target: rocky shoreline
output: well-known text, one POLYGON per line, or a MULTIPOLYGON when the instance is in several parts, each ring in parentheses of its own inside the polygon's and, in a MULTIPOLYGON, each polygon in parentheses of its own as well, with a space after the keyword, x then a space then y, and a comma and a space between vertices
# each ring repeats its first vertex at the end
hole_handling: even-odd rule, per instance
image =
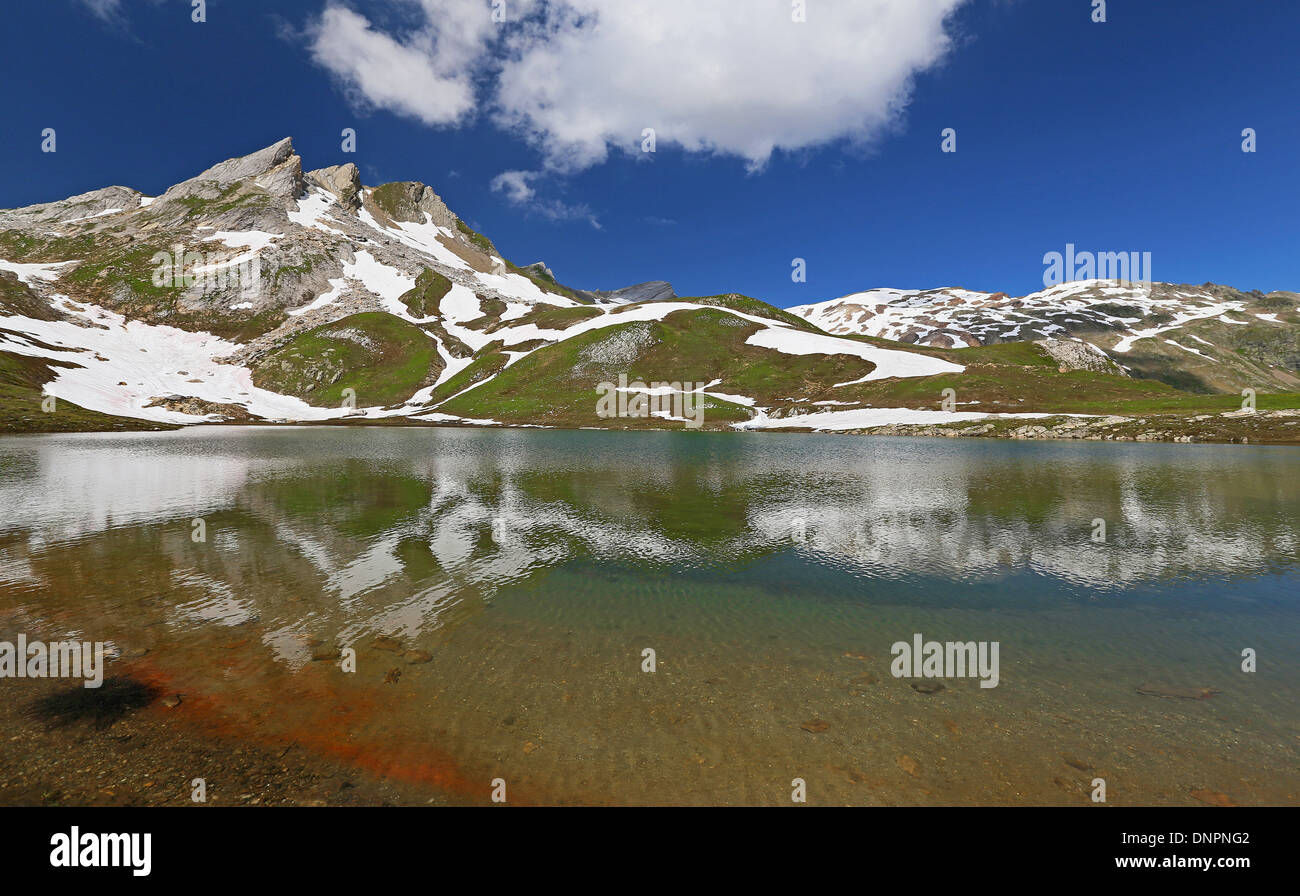
POLYGON ((1300 410, 1252 411, 1243 410, 1220 414, 1186 415, 1108 416, 1102 417, 1052 416, 1032 420, 1000 418, 933 425, 909 425, 895 424, 849 431, 861 435, 961 438, 995 438, 1021 440, 1079 440, 1137 442, 1275 444, 1300 444, 1300 410))
POLYGON ((7 734, 0 746, 0 806, 305 806, 446 805, 451 801, 440 791, 380 776, 294 743, 261 742, 207 731, 188 720, 188 704, 173 695, 158 693, 116 668, 98 691, 55 679, 0 679, 0 717, 7 734), (194 778, 205 779, 205 802, 194 802, 194 778))
MULTIPOLYGON (((1290 445, 1300 445, 1300 408, 1194 415, 1149 414, 1141 417, 1113 415, 1090 417, 1051 415, 1033 419, 1002 417, 942 424, 896 424, 845 430, 824 430, 794 425, 763 429, 769 433, 808 433, 937 438, 988 438, 992 439, 1290 445)), ((506 424, 489 427, 469 421, 444 420, 432 421, 411 417, 367 417, 360 413, 317 421, 267 421, 255 416, 232 413, 224 419, 195 424, 199 426, 239 426, 302 427, 309 426, 495 428, 568 428, 506 424)), ((155 403, 188 413, 227 413, 232 407, 172 396, 155 403)), ((185 425, 146 424, 141 429, 173 430, 189 428, 185 425)), ((646 426, 631 431, 674 432, 678 428, 646 426)), ((76 431, 92 432, 113 430, 94 426, 76 431)), ((630 431, 616 428, 585 427, 599 431, 630 431)), ((12 434, 31 434, 38 430, 16 430, 12 434)), ((798 416, 789 418, 791 424, 797 424, 798 416)))

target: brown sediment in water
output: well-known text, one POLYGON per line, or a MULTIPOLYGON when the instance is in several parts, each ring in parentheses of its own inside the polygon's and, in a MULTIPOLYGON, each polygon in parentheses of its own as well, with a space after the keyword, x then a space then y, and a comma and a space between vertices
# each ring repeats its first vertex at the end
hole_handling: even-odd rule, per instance
MULTIPOLYGON (((475 780, 465 774, 451 756, 423 744, 392 748, 369 742, 347 743, 346 721, 327 727, 318 719, 269 731, 231 702, 185 685, 157 665, 139 663, 116 671, 100 690, 63 680, 0 679, 0 716, 8 735, 0 748, 0 805, 190 805, 192 780, 205 778, 213 805, 463 805, 488 803, 489 779, 475 780), (166 708, 165 699, 181 689, 185 699, 175 708, 166 708), (117 699, 128 692, 146 699, 117 699)), ((509 805, 531 804, 537 798, 529 786, 510 782, 509 805)), ((307 691, 284 694, 286 699, 305 699, 307 691)))
MULTIPOLYGON (((360 688, 353 694, 341 695, 317 668, 308 667, 282 684, 275 701, 285 706, 329 708, 297 723, 277 724, 273 733, 261 729, 255 713, 231 700, 196 689, 153 661, 137 660, 129 662, 126 673, 156 694, 183 694, 183 711, 168 721, 175 724, 200 728, 209 735, 275 748, 288 744, 376 776, 435 789, 448 798, 467 803, 487 803, 491 788, 491 774, 473 778, 452 755, 424 741, 418 744, 356 740, 356 733, 379 714, 380 704, 374 689, 360 688)), ((508 803, 514 805, 546 804, 547 800, 532 783, 509 782, 508 803)))

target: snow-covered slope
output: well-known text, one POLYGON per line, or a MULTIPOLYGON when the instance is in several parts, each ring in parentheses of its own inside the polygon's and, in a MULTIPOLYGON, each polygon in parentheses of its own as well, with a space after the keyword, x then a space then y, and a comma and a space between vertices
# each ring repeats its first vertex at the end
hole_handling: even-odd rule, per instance
POLYGON ((1297 387, 1295 337, 1300 296, 1287 292, 1245 292, 1211 283, 1200 287, 1155 282, 1148 287, 1105 280, 1073 281, 1020 297, 954 288, 923 290, 875 289, 824 302, 793 307, 787 310, 833 334, 870 336, 946 349, 1014 341, 1075 339, 1102 350, 1135 375, 1161 379, 1199 378, 1206 386, 1226 391, 1246 385, 1270 384, 1290 389, 1297 387))
MULTIPOLYGON (((428 186, 413 182, 364 187, 353 164, 305 172, 288 138, 259 151, 220 163, 152 198, 121 186, 0 214, 0 279, 0 352, 51 362, 43 393, 97 412, 168 423, 257 419, 298 421, 419 414, 425 419, 443 419, 437 408, 449 398, 480 387, 535 351, 573 339, 709 308, 699 326, 739 326, 751 329, 744 344, 774 357, 825 355, 844 365, 843 384, 961 371, 961 365, 910 351, 884 349, 818 332, 758 301, 679 300, 662 280, 600 293, 566 288, 542 262, 520 268, 507 262, 489 239, 467 227, 428 186)), ((727 373, 711 367, 710 378, 743 407, 756 401, 726 386, 727 373)))

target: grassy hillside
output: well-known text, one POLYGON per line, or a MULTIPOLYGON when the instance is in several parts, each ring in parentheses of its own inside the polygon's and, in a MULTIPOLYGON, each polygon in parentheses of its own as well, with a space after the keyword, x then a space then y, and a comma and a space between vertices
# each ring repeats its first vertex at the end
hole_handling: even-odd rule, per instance
POLYGON ((381 312, 369 312, 353 315, 299 334, 253 363, 253 382, 260 387, 298 397, 317 407, 337 407, 343 403, 346 388, 355 390, 357 407, 397 404, 411 397, 417 390, 434 382, 445 365, 432 339, 419 328, 392 315, 381 312))
POLYGON ((400 297, 400 301, 405 305, 412 316, 419 318, 431 317, 439 313, 441 301, 452 288, 452 282, 445 276, 426 267, 417 278, 415 287, 400 297))
MULTIPOLYGON (((790 355, 745 343, 760 326, 719 310, 704 309, 675 311, 659 321, 631 322, 595 330, 537 350, 489 382, 439 408, 443 412, 472 417, 486 417, 511 422, 545 422, 554 425, 615 427, 663 425, 663 421, 627 419, 604 420, 596 416, 599 383, 617 382, 621 373, 631 381, 702 384, 721 380, 716 391, 753 397, 760 405, 782 403, 790 398, 825 395, 834 383, 867 375, 873 368, 870 363, 849 355, 790 355)), ((711 399, 706 409, 707 425, 724 425, 750 418, 750 413, 740 405, 711 399)))

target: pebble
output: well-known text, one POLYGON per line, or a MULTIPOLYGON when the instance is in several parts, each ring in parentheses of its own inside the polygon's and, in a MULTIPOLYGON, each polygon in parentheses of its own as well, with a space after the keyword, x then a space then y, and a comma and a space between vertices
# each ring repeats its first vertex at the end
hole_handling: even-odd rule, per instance
POLYGON ((375 649, 383 650, 393 652, 400 652, 402 646, 400 640, 387 635, 383 635, 376 638, 372 641, 370 646, 375 649))
POLYGON ((1155 684, 1143 684, 1137 688, 1137 693, 1150 696, 1184 699, 1207 699, 1221 692, 1217 689, 1209 687, 1184 687, 1155 684))
POLYGON ((830 726, 828 722, 820 719, 815 719, 802 723, 800 728, 811 733, 820 733, 828 730, 830 726))
POLYGON ((903 755, 897 758, 897 766, 910 776, 919 778, 921 773, 921 768, 919 763, 908 755, 903 755))
POLYGON ((178 707, 182 702, 181 696, 177 694, 173 694, 163 698, 160 702, 163 706, 170 709, 178 707))
POLYGON ((1237 807, 1238 805, 1231 797, 1224 793, 1205 790, 1194 790, 1189 793, 1193 798, 1213 806, 1224 807, 1237 807))
POLYGON ((933 681, 912 682, 911 687, 918 692, 924 694, 933 694, 947 689, 942 682, 933 681))
POLYGON ((430 652, 419 650, 409 650, 404 653, 404 658, 408 664, 419 664, 431 662, 433 656, 430 652))
POLYGON ((1069 757, 1064 757, 1064 760, 1067 765, 1080 771, 1088 772, 1093 770, 1093 766, 1085 761, 1080 759, 1069 757))

